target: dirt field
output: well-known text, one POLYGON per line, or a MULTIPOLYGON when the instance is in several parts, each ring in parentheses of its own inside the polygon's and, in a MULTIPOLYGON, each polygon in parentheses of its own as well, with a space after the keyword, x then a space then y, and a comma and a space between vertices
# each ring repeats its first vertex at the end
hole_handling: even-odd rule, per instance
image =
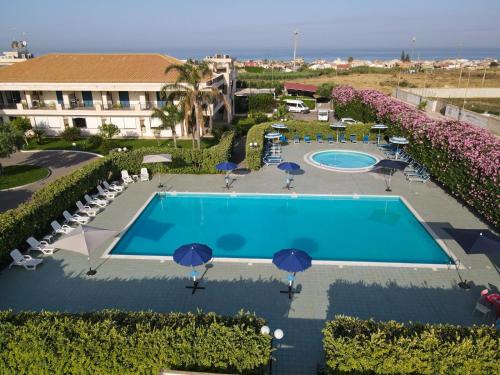
MULTIPOLYGON (((334 76, 324 76, 312 78, 292 80, 301 83, 318 85, 326 82, 330 82, 336 84, 347 84, 357 88, 371 88, 379 90, 387 94, 392 93, 392 88, 398 85, 398 73, 382 74, 377 74, 369 73, 367 74, 355 74, 334 76)), ((459 84, 459 70, 448 71, 435 69, 434 72, 409 74, 402 72, 399 78, 401 87, 423 87, 425 82, 425 87, 466 87, 468 78, 469 71, 464 70, 459 84)), ((469 87, 500 87, 500 68, 494 69, 487 69, 484 84, 482 82, 484 71, 471 71, 470 78, 469 87)))

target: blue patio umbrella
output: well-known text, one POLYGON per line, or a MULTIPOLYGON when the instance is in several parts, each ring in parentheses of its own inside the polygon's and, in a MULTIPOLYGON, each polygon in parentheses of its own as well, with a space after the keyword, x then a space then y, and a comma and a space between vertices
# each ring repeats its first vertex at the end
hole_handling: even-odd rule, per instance
POLYGON ((297 294, 301 292, 297 291, 293 291, 293 281, 295 280, 295 276, 296 272, 302 272, 311 267, 312 263, 312 259, 310 255, 306 252, 302 250, 291 248, 293 249, 285 249, 281 250, 274 254, 272 261, 279 269, 289 272, 288 279, 288 290, 284 291, 280 291, 280 293, 287 293, 290 300, 293 294, 297 294))
POLYGON ((184 266, 193 268, 189 276, 193 278, 193 286, 186 286, 186 288, 193 289, 192 294, 194 294, 197 289, 206 289, 203 287, 199 287, 197 277, 198 273, 194 269, 194 267, 207 263, 208 261, 212 259, 212 249, 206 245, 197 243, 190 243, 192 244, 187 244, 180 247, 174 252, 173 257, 174 261, 178 264, 184 266))
POLYGON ((291 162, 283 162, 278 165, 277 168, 286 172, 286 184, 284 188, 289 189, 290 189, 291 179, 289 175, 290 172, 300 170, 300 166, 298 164, 291 162))
POLYGON ((388 126, 384 124, 376 124, 372 126, 371 129, 376 130, 378 130, 377 140, 377 144, 381 143, 380 142, 380 134, 381 130, 384 130, 388 128, 388 126))
POLYGON ((339 143, 339 129, 345 129, 346 127, 346 125, 345 124, 341 122, 337 122, 330 125, 331 128, 336 129, 336 142, 339 143))
POLYGON ((374 165, 374 168, 382 168, 389 169, 390 171, 388 181, 386 181, 387 186, 386 191, 390 192, 391 191, 391 179, 394 172, 396 170, 404 171, 404 170, 408 165, 408 163, 400 160, 384 159, 383 159, 374 165))
MULTIPOLYGON (((216 165, 216 169, 220 171, 230 172, 234 170, 238 167, 235 163, 227 161, 226 161, 216 165)), ((225 178, 225 188, 228 189, 230 188, 229 174, 226 174, 224 180, 225 178)))

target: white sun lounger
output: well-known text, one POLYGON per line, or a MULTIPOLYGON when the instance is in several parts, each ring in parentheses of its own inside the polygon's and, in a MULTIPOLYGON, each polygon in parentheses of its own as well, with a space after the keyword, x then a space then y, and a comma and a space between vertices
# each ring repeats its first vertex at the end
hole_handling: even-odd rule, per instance
POLYGON ((124 191, 124 187, 119 185, 114 184, 110 184, 106 181, 103 181, 103 184, 104 188, 110 191, 114 191, 119 193, 124 191))
POLYGON ((97 186, 98 194, 96 195, 105 197, 108 199, 114 199, 118 193, 103 189, 100 185, 97 186))
POLYGON ((97 210, 87 205, 82 205, 84 204, 80 201, 78 201, 77 200, 76 205, 78 209, 78 213, 87 214, 85 215, 92 216, 96 216, 98 212, 97 210))
POLYGON ((88 205, 93 206, 97 206, 103 208, 107 206, 108 205, 108 201, 106 200, 99 199, 98 196, 95 196, 91 198, 88 194, 85 194, 84 197, 85 200, 88 205))
POLYGON ((35 270, 37 266, 43 262, 43 260, 41 259, 32 258, 32 257, 28 255, 24 255, 17 249, 15 249, 10 252, 10 256, 12 257, 13 261, 9 266, 10 269, 14 265, 23 267, 27 270, 35 270))
POLYGON ((121 172, 121 176, 123 181, 125 184, 133 183, 136 181, 129 175, 127 170, 122 170, 121 172))
POLYGON ((73 230, 76 228, 74 228, 69 226, 65 224, 62 225, 62 226, 55 220, 51 222, 51 227, 52 227, 54 231, 52 232, 55 234, 65 234, 69 233, 73 230))
POLYGON ((65 224, 71 224, 69 223, 78 224, 87 224, 91 218, 87 216, 83 216, 76 214, 71 215, 67 210, 63 211, 63 215, 65 219, 65 224))
POLYGON ((149 174, 147 168, 142 167, 140 173, 140 177, 141 181, 149 181, 149 174))
POLYGON ((44 241, 39 241, 37 240, 33 237, 29 237, 26 241, 30 246, 27 251, 35 250, 40 251, 44 254, 51 255, 54 251, 54 247, 51 246, 48 242, 44 241))

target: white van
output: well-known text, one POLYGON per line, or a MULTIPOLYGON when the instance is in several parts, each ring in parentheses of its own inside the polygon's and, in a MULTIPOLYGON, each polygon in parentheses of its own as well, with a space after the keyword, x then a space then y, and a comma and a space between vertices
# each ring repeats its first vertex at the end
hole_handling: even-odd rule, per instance
POLYGON ((311 110, 306 106, 302 100, 285 100, 286 106, 287 104, 287 109, 289 112, 302 113, 307 113, 311 110))
POLYGON ((329 111, 327 110, 318 110, 318 121, 329 121, 329 111))
POLYGON ((357 121, 351 118, 341 118, 341 122, 345 124, 356 124, 357 122, 357 121))

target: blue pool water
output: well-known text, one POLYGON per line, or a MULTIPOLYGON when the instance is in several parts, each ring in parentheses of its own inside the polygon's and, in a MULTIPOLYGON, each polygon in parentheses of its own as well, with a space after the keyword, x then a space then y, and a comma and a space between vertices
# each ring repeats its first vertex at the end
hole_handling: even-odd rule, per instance
POLYGON ((155 196, 112 250, 111 255, 148 255, 169 256, 181 245, 194 242, 204 243, 211 247, 215 258, 271 258, 274 253, 283 248, 298 248, 306 251, 316 260, 422 263, 445 264, 450 259, 398 197, 347 197, 299 196, 295 198, 283 195, 242 195, 234 196, 223 194, 179 194, 173 195, 155 196))
POLYGON ((370 168, 379 161, 374 157, 365 153, 353 151, 335 150, 331 150, 327 151, 323 151, 312 154, 310 158, 313 163, 332 168, 337 169, 353 170, 370 168))

